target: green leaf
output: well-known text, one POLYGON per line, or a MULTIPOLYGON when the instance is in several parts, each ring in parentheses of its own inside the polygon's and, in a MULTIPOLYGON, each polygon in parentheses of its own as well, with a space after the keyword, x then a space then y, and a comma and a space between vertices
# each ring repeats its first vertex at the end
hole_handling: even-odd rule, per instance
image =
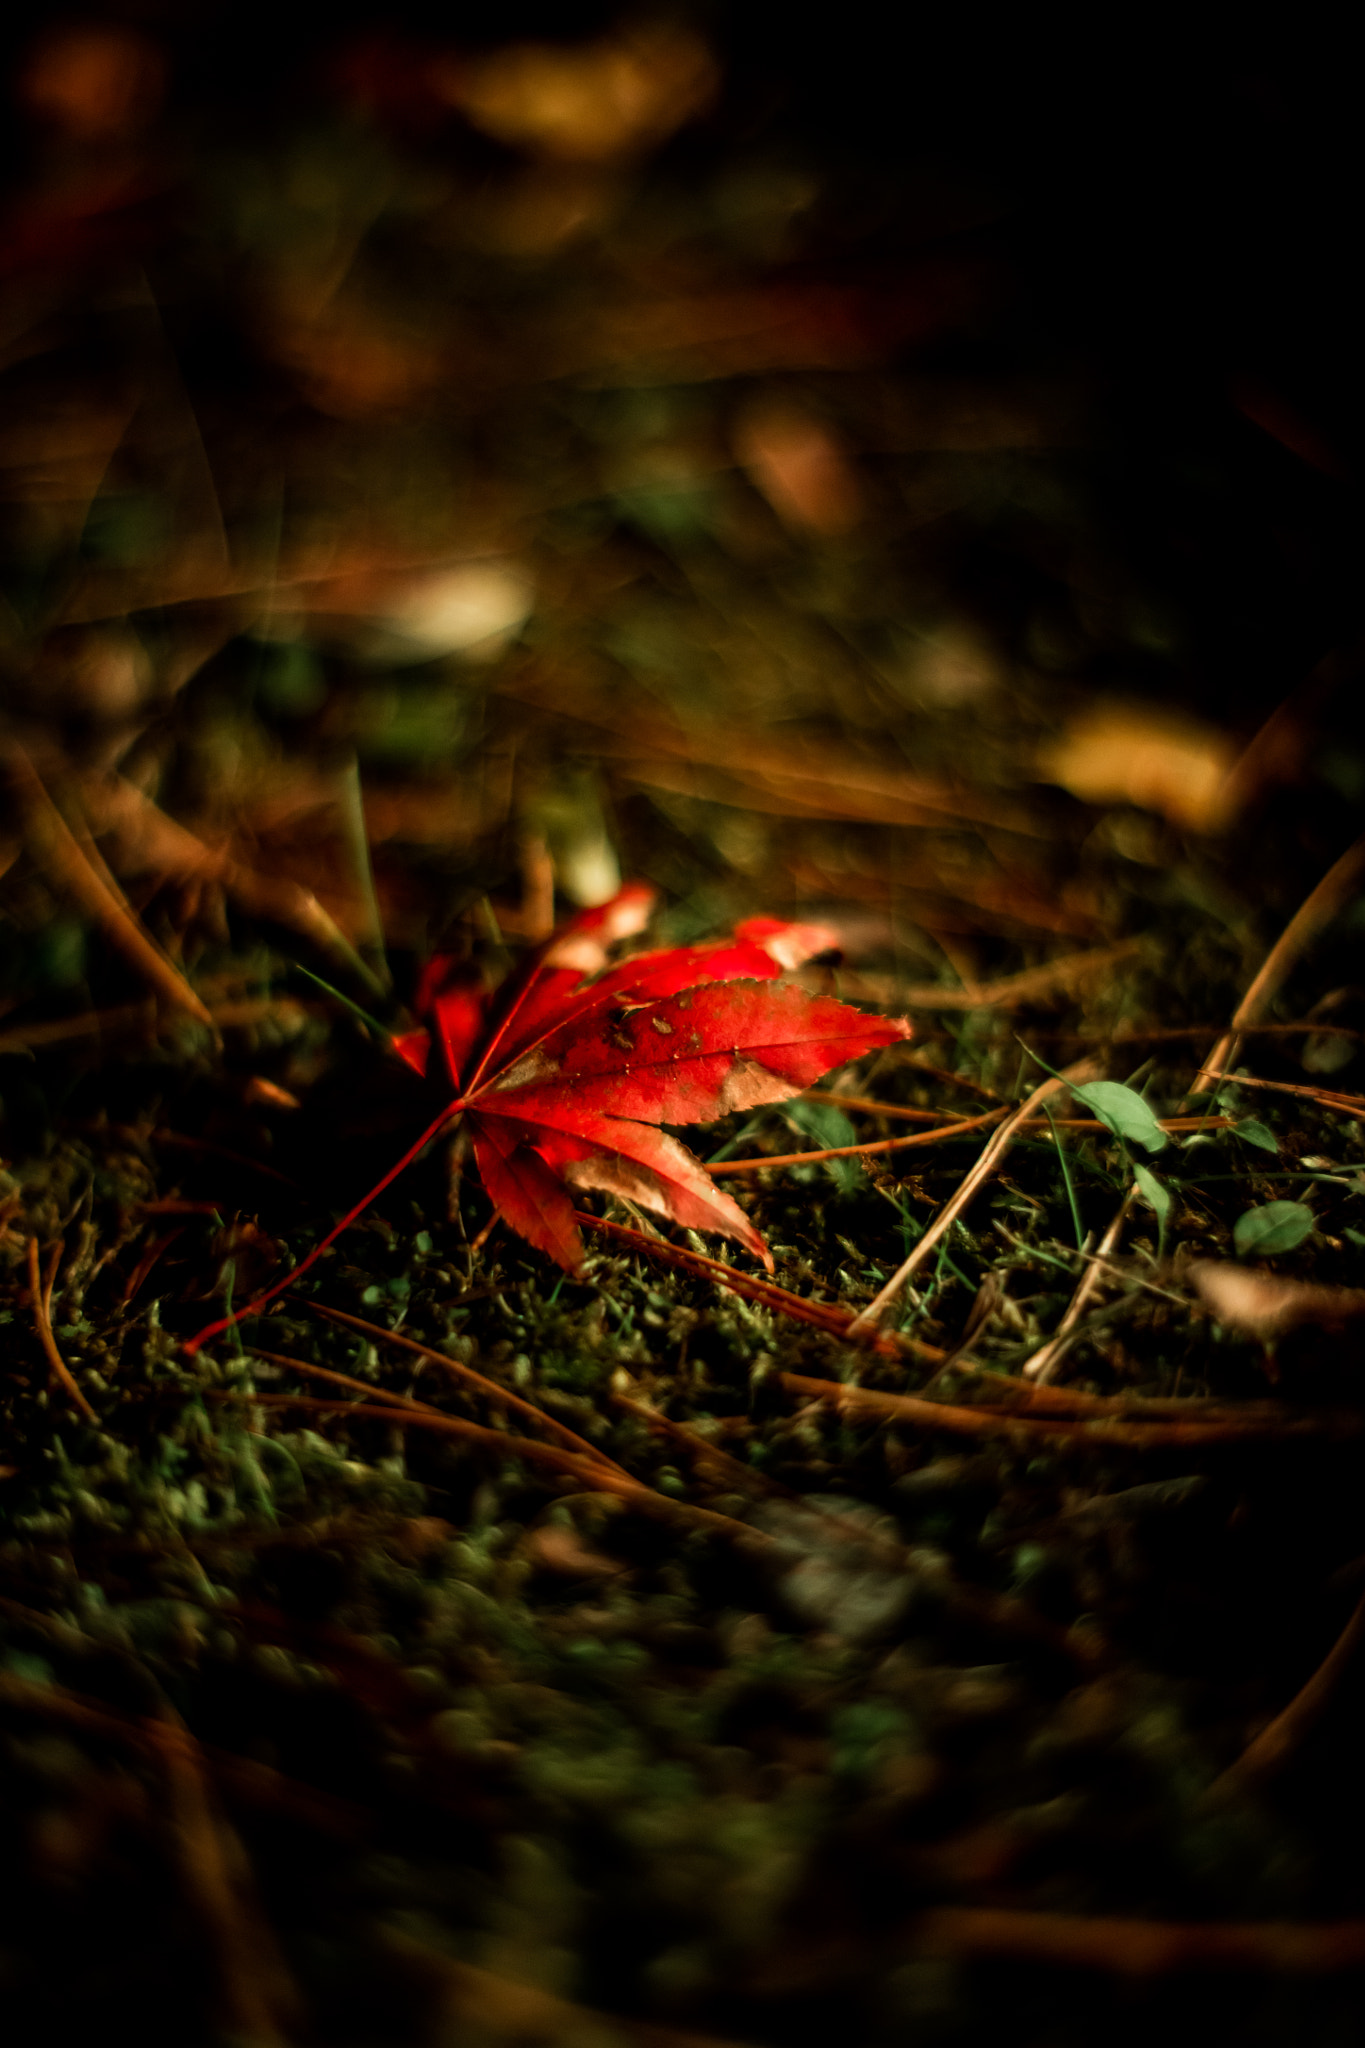
POLYGON ((1133 1165, 1134 1178, 1144 1198, 1156 1214, 1163 1228, 1168 1218, 1172 1204, 1171 1192, 1146 1165, 1135 1161, 1133 1165))
POLYGON ((1234 1229, 1234 1245, 1239 1256, 1268 1257, 1296 1249, 1315 1229, 1315 1216, 1307 1206, 1299 1202, 1280 1200, 1246 1211, 1238 1219, 1234 1229))
POLYGON ((1151 1107, 1141 1095, 1123 1084, 1112 1082, 1097 1082, 1072 1086, 1073 1098, 1084 1106, 1119 1139, 1141 1145, 1151 1153, 1166 1148, 1169 1136, 1161 1128, 1151 1107))
POLYGON ((782 1110, 785 1120, 803 1134, 815 1139, 820 1149, 830 1149, 857 1144, 856 1130, 847 1116, 834 1105, 810 1102, 798 1099, 783 1104, 782 1110))
MULTIPOLYGON (((814 1139, 819 1149, 832 1149, 857 1144, 857 1132, 848 1117, 834 1105, 813 1103, 798 1099, 783 1105, 783 1114, 787 1122, 804 1135, 814 1139)), ((852 1157, 821 1162, 842 1192, 847 1193, 861 1181, 863 1171, 861 1161, 852 1157)))
POLYGON ((1158 1259, 1164 1259, 1165 1253, 1167 1228, 1173 1204, 1173 1199, 1170 1191, 1147 1166, 1137 1161, 1132 1161, 1133 1171, 1139 1191, 1156 1214, 1158 1221, 1158 1259))
POLYGON ((1278 1153, 1278 1142, 1273 1132, 1262 1122, 1255 1118, 1248 1117, 1240 1120, 1234 1127, 1233 1134, 1247 1143, 1273 1154, 1278 1153))

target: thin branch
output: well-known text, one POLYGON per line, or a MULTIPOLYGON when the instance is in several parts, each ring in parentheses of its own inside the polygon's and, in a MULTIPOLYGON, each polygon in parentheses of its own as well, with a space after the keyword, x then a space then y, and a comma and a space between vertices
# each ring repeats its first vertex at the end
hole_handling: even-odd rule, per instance
POLYGON ((362 1381, 345 1374, 284 1354, 279 1354, 253 1344, 249 1348, 250 1356, 310 1378, 360 1394, 370 1400, 440 1416, 443 1411, 410 1395, 362 1381))
POLYGON ((889 1053, 901 1052, 901 1063, 918 1072, 994 1102, 999 1102, 1001 1098, 997 1090, 979 1081, 933 1064, 921 1058, 917 1054, 893 1047, 885 1049, 889 1053))
MULTIPOLYGON (((1130 1024, 1116 1027, 1079 1027, 1064 1031, 1034 1031, 1031 1035, 1041 1042, 1101 1042, 1107 1046, 1164 1042, 1182 1042, 1214 1036, 1221 1028, 1218 1024, 1202 1023, 1193 1025, 1143 1027, 1130 1024)), ((1356 1041, 1365 1040, 1365 1031, 1321 1019, 1297 1022, 1251 1024, 1242 1026, 1242 1035, 1249 1037, 1300 1037, 1325 1033, 1356 1041)))
MULTIPOLYGON (((961 1355, 948 1360, 947 1371, 974 1374, 983 1387, 1010 1404, 1009 1412, 1098 1417, 1104 1415, 1143 1420, 1155 1418, 1181 1420, 1206 1417, 1213 1421, 1253 1418, 1271 1422, 1283 1419, 1288 1411, 1282 1402, 1273 1400, 1220 1401, 1210 1396, 1149 1396, 1133 1393, 1110 1395, 1095 1393, 1073 1386, 1041 1385, 961 1355)), ((1127 1278, 1120 1269, 1111 1269, 1115 1278, 1127 1278)))
POLYGON ((608 1397, 614 1406, 635 1417, 657 1434, 685 1449, 699 1463, 710 1464, 717 1473, 746 1490, 806 1505, 803 1495, 733 1457, 691 1429, 650 1406, 613 1390, 608 1397))
POLYGON ((1243 1027, 1258 1024, 1306 951, 1347 905, 1365 876, 1365 834, 1343 853, 1310 893, 1276 941, 1236 1009, 1229 1028, 1203 1064, 1190 1093, 1205 1093, 1217 1074, 1235 1063, 1243 1027))
POLYGON ((54 1338, 39 1263, 39 1248, 36 1236, 29 1236, 27 1247, 28 1276, 35 1330, 54 1376, 86 1421, 97 1426, 98 1417, 78 1385, 61 1355, 54 1338))
MULTIPOLYGON (((903 1137, 783 1155, 762 1155, 708 1165, 707 1171, 713 1176, 750 1172, 766 1167, 779 1168, 799 1164, 820 1163, 831 1159, 859 1157, 941 1143, 1000 1121, 1008 1111, 1003 1109, 903 1137)), ((1049 1118, 1029 1116, 1019 1124, 1016 1136, 1047 1129, 1098 1133, 1111 1128, 1096 1118, 1049 1118)), ((1190 1115, 1157 1120, 1161 1129, 1174 1134, 1234 1127, 1236 1120, 1225 1116, 1190 1115)))

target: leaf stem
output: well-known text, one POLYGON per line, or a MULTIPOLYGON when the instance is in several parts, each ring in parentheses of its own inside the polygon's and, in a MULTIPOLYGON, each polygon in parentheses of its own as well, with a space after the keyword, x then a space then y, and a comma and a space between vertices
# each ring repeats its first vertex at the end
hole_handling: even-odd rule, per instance
POLYGON ((312 1249, 302 1261, 279 1280, 240 1308, 200 1330, 181 1347, 192 1358, 204 1343, 249 1316, 253 1316, 292 1285, 319 1259, 322 1254, 420 1154, 425 1148, 467 1105, 463 1098, 445 1107, 394 1165, 342 1218, 312 1249))

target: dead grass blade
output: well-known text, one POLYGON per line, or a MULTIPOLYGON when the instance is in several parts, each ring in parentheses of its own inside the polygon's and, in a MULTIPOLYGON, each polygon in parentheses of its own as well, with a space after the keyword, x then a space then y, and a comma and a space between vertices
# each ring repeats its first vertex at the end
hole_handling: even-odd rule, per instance
POLYGON ((718 1162, 706 1169, 714 1177, 754 1172, 764 1168, 777 1168, 818 1163, 831 1159, 873 1156, 894 1151, 937 1144, 971 1131, 999 1123, 1008 1111, 1002 1108, 932 1130, 893 1138, 871 1141, 865 1144, 718 1162))
POLYGON ((609 2015, 580 2006, 531 1984, 516 1982, 424 1946, 405 1933, 385 1927, 380 1938, 395 1960, 428 1985, 440 2003, 439 2022, 430 2039, 475 2041, 490 2048, 583 2048, 586 2043, 620 2044, 620 2048, 737 2048, 737 2044, 657 2022, 634 2019, 615 2011, 609 2015))
POLYGON ((1106 1916, 1093 1917, 992 1907, 944 1906, 930 1909, 912 1921, 907 1938, 917 1950, 965 1959, 1013 1960, 1057 1967, 1099 1970, 1134 1979, 1182 1970, 1248 1970, 1316 1975, 1359 1969, 1365 1962, 1365 1918, 1301 1925, 1288 1922, 1163 1922, 1106 1916))
MULTIPOLYGON (((96 829, 110 836, 114 862, 125 870, 149 875, 155 887, 170 885, 196 889, 215 883, 246 912, 279 924, 300 935, 374 994, 384 994, 387 986, 308 887, 285 876, 265 873, 234 857, 228 849, 211 847, 122 777, 86 778, 81 797, 96 829)), ((363 897, 373 893, 367 851, 362 867, 357 853, 353 878, 363 897)), ((352 813, 358 803, 358 791, 349 800, 352 813)), ((350 816, 351 832, 364 827, 350 816)))
POLYGON ((1344 909, 1365 876, 1365 835, 1343 853, 1310 893, 1276 941, 1236 1009, 1229 1028, 1202 1065, 1190 1093, 1206 1093, 1219 1073, 1234 1065, 1240 1048, 1240 1034, 1246 1026, 1258 1024, 1306 951, 1344 909))
MULTIPOLYGON (((439 1366, 449 1378, 509 1412, 525 1418, 567 1450, 621 1474, 623 1468, 596 1447, 550 1415, 461 1362, 415 1339, 310 1299, 296 1304, 324 1319, 358 1331, 375 1342, 398 1347, 439 1366)), ((374 1389, 361 1386, 361 1390, 373 1396, 374 1389)))
POLYGON ((1112 1406, 1106 1413, 1083 1412, 1068 1420, 1057 1415, 1032 1415, 1022 1408, 963 1407, 780 1372, 775 1379, 793 1395, 833 1403, 851 1417, 859 1413, 975 1439, 1019 1432, 1022 1441, 1050 1438, 1137 1449, 1192 1448, 1228 1443, 1285 1441, 1322 1436, 1337 1439, 1365 1435, 1365 1414, 1338 1411, 1277 1416, 1245 1416, 1234 1409, 1221 1409, 1202 1419, 1148 1421, 1112 1406))
POLYGON ((1063 1091, 1072 1083, 1094 1078, 1098 1071, 1094 1061, 1084 1060, 1067 1069, 1063 1077, 1046 1080, 992 1135, 978 1160, 957 1191, 932 1222, 898 1270, 849 1326, 849 1337, 858 1341, 875 1332, 883 1317, 932 1250, 994 1172, 1021 1131, 1044 1100, 1063 1091))
POLYGON ((1365 1097, 1328 1090, 1307 1084, 1291 1084, 1207 1068, 1204 1075, 1212 1082, 1229 1081, 1240 1087, 1285 1094, 1310 1101, 1327 1110, 1357 1115, 1365 1110, 1365 1097))
POLYGON ((52 799, 26 751, 12 740, 4 750, 10 783, 24 822, 26 843, 34 859, 57 889, 68 895, 140 973, 161 1000, 207 1026, 212 1020, 206 1007, 175 966, 144 929, 105 870, 89 857, 52 799))
MULTIPOLYGON (((972 1119, 962 1119, 927 1132, 851 1145, 782 1155, 757 1155, 746 1159, 717 1162, 706 1169, 714 1177, 756 1171, 764 1167, 776 1168, 818 1163, 833 1159, 861 1157, 945 1142, 967 1132, 999 1122, 1007 1112, 1004 1108, 972 1119)), ((1156 1120, 1164 1131, 1177 1133, 1218 1128, 1233 1128, 1235 1120, 1227 1116, 1191 1116, 1156 1120)), ((1097 1133, 1109 1129, 1096 1118, 1060 1118, 1052 1120, 1055 1128, 1097 1133)), ((1030 1117, 1020 1125, 1016 1135, 1048 1127, 1045 1119, 1030 1117)))
POLYGON ((302 1395, 250 1393, 209 1389, 206 1397, 215 1401, 243 1401, 264 1409, 292 1409, 386 1423, 392 1427, 415 1428, 456 1438, 503 1459, 515 1458, 570 1475, 583 1491, 616 1495, 652 1517, 690 1529, 701 1529, 767 1546, 771 1539, 734 1518, 667 1497, 601 1459, 600 1454, 586 1457, 538 1440, 514 1435, 426 1409, 392 1402, 374 1404, 326 1400, 302 1395))
POLYGON ((1339 1684, 1365 1641, 1365 1596, 1361 1598, 1338 1639, 1299 1692, 1257 1736, 1237 1760, 1214 1783, 1207 1797, 1247 1790, 1278 1772, 1289 1760, 1327 1708, 1339 1684))
POLYGON ((899 987, 894 1001, 911 1009, 956 1011, 986 1008, 1006 1009, 1070 990, 1106 975, 1131 960, 1142 950, 1138 941, 1127 941, 1114 946, 1070 954, 995 981, 957 989, 917 985, 899 987))
POLYGON ((76 1382, 57 1347, 50 1320, 49 1307, 52 1280, 55 1276, 55 1260, 51 1274, 45 1286, 40 1274, 38 1239, 30 1235, 27 1245, 28 1279, 35 1330, 54 1376, 84 1419, 92 1425, 98 1425, 98 1417, 76 1382))
MULTIPOLYGON (((204 1744, 200 1755, 217 1786, 226 1797, 267 1813, 283 1813, 338 1839, 354 1838, 364 1829, 364 1811, 333 1795, 285 1776, 270 1765, 204 1744)), ((104 1704, 49 1682, 40 1683, 11 1672, 0 1672, 0 1702, 84 1733, 118 1741, 142 1756, 151 1753, 155 1739, 148 1735, 148 1722, 127 1717, 104 1704)), ((53 1618, 5 1600, 5 1612, 52 1632, 53 1618)), ((70 1629, 69 1635, 87 1643, 78 1630, 70 1629)))
POLYGON ((300 2002, 264 1916, 247 1889, 248 1868, 239 1842, 215 1812, 198 1743, 177 1720, 146 1721, 148 1742, 159 1755, 165 1776, 168 1820, 172 1831, 181 1882, 205 1929, 216 1958, 223 2015, 233 2035, 253 2048, 286 2048, 300 2016, 300 2002))
POLYGON ((1070 1337, 1104 1280, 1112 1277, 1098 1261, 1108 1259, 1116 1250, 1124 1224, 1136 1194, 1135 1188, 1130 1190, 1107 1228, 1099 1246, 1097 1262, 1089 1264, 1083 1274, 1053 1338, 1041 1346, 1021 1368, 1022 1376, 1040 1385, 1049 1380, 1069 1345, 1070 1337))

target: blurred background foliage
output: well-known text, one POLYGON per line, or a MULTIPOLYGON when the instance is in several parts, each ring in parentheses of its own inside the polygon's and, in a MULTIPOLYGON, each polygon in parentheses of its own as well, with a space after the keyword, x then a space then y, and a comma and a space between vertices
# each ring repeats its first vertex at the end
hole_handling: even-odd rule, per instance
MULTIPOLYGON (((1355 721, 1361 336, 1348 252, 1359 203, 1344 75, 1310 33, 1207 39, 1117 28, 1083 46, 1057 28, 707 7, 334 10, 324 29, 259 8, 154 5, 8 16, 7 196, 0 236, 0 640, 7 728, 175 957, 192 965, 264 921, 365 986, 432 948, 487 894, 507 932, 544 930, 554 903, 600 901, 625 870, 660 881, 689 929, 746 906, 837 914, 853 957, 898 974, 966 977, 1166 915, 1170 891, 1243 895, 1288 902, 1342 843, 1365 780, 1355 721)), ((64 890, 19 831, 6 906, 20 932, 48 923, 64 890)), ((19 947, 12 991, 75 1000, 71 948, 19 947)))

